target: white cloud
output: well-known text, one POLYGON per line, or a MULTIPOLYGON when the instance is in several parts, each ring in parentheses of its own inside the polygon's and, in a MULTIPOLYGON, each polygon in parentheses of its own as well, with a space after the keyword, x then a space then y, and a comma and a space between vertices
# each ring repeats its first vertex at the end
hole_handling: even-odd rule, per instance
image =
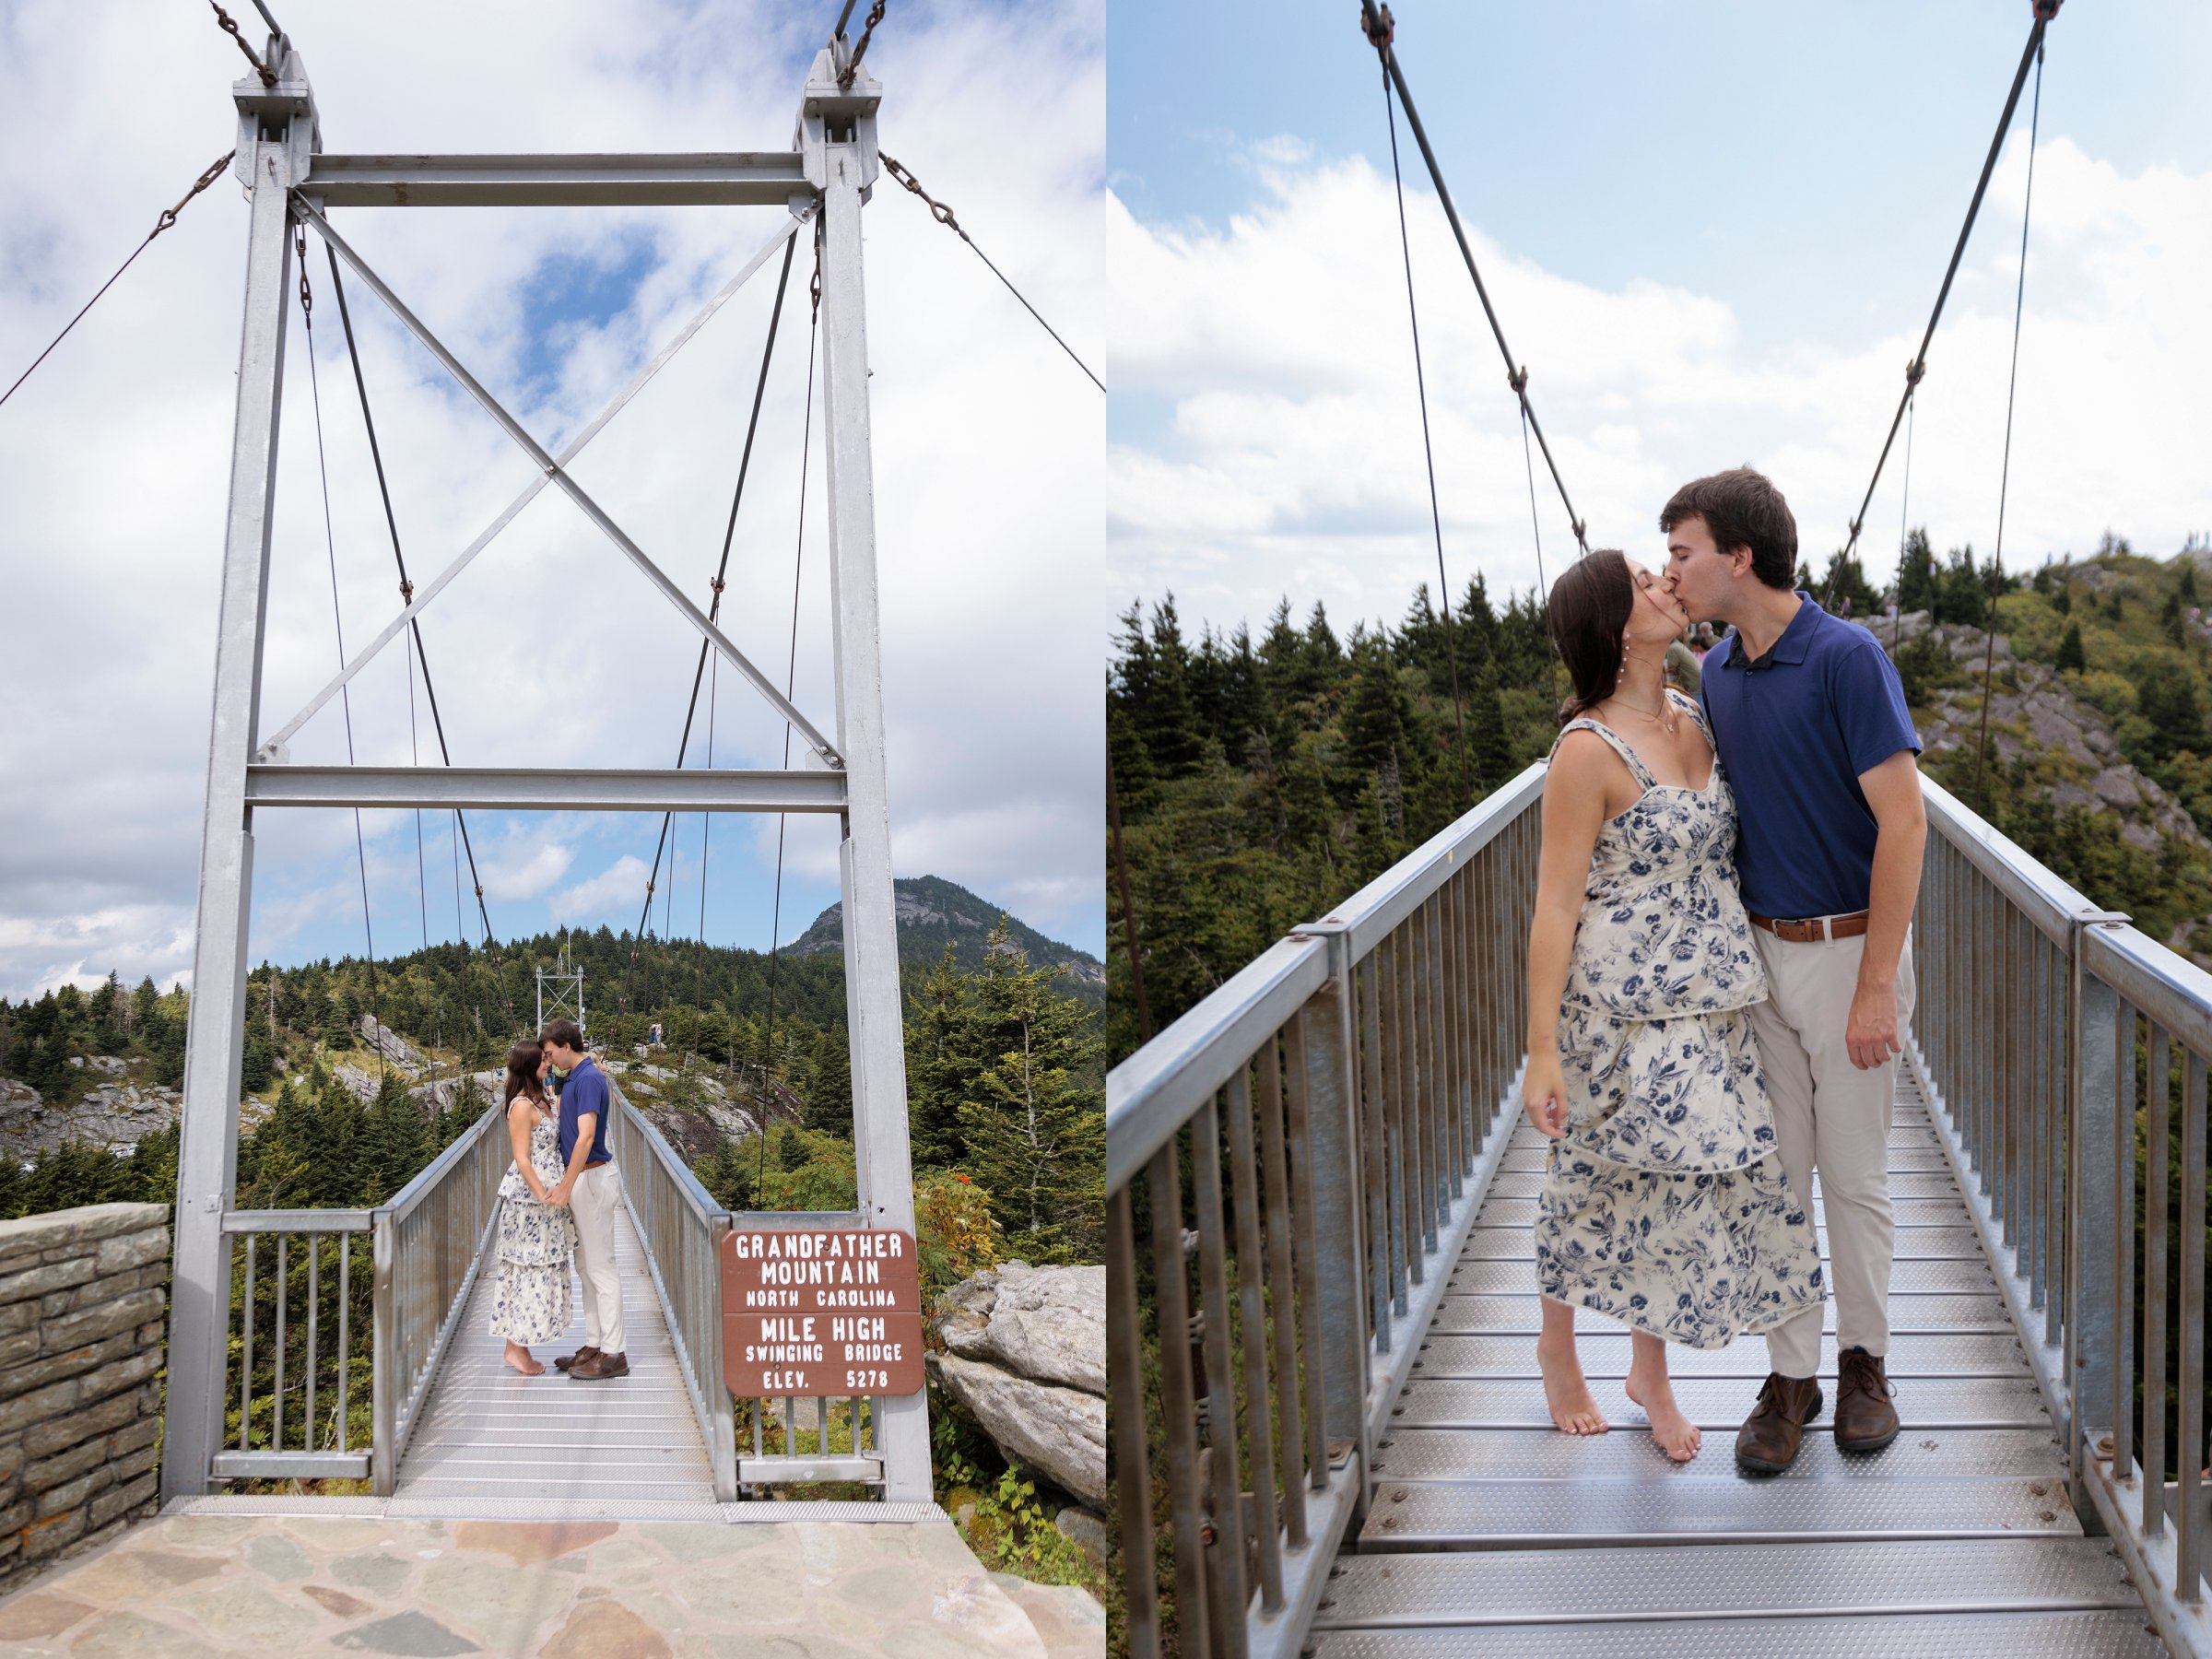
POLYGON ((547 907, 557 924, 596 923, 637 902, 650 872, 644 861, 626 853, 594 877, 552 894, 547 907))
MULTIPOLYGON (((40 928, 131 905, 160 910, 165 928, 84 946, 87 971, 175 972, 190 961, 246 211, 228 175, 196 201, 0 414, 0 557, 15 618, 0 690, 0 917, 40 928)), ((1103 916, 1095 851, 1100 751, 1100 629, 1088 582, 1101 558, 1103 400, 957 239, 887 180, 865 215, 875 496, 894 847, 901 873, 1063 894, 1058 912, 1024 919, 1097 947, 1103 916), (1053 804, 1032 835, 994 844, 1003 865, 935 871, 908 852, 949 844, 933 826, 1040 795, 1053 804)), ((783 143, 820 18, 750 0, 549 1, 519 33, 501 11, 408 3, 363 10, 295 2, 283 9, 315 79, 326 147, 340 151, 714 150, 783 143)), ((232 133, 237 53, 204 15, 26 1, 0 22, 0 365, 26 363, 232 133), (73 90, 91 62, 116 95, 95 107, 73 90)), ((780 209, 349 210, 338 229, 540 439, 554 442, 592 416, 764 236, 780 209), (651 253, 637 293, 605 322, 560 323, 549 375, 531 300, 570 258, 609 269, 643 246, 651 253)), ((1103 8, 1098 0, 1014 9, 946 6, 887 19, 868 54, 887 90, 881 135, 1089 361, 1102 358, 1103 8)), ((422 617, 453 757, 461 764, 665 766, 675 759, 696 637, 571 504, 548 489, 422 617)), ((718 555, 777 273, 771 265, 600 436, 576 467, 583 485, 697 601, 718 555)), ((409 570, 418 583, 449 561, 531 476, 530 463, 353 282, 347 290, 409 570)), ((789 653, 809 275, 801 245, 731 558, 724 623, 753 660, 780 669, 789 653)), ((274 531, 262 729, 271 732, 330 676, 337 656, 303 344, 293 311, 274 531)), ((324 431, 346 641, 356 648, 397 610, 396 578, 324 262, 310 249, 324 431)), ((257 827, 255 951, 352 949, 359 928, 351 822, 342 814, 263 814, 257 827)), ((394 646, 360 676, 350 696, 353 751, 362 762, 436 759, 427 703, 394 646)), ((820 723, 832 718, 818 387, 794 699, 820 723)), ((490 820, 477 847, 501 935, 545 928, 566 869, 529 827, 517 863, 490 820)), ((379 941, 417 937, 412 815, 376 814, 366 824, 379 941)), ((718 764, 774 764, 782 728, 725 672, 714 735, 718 764)), ((0 947, 0 994, 19 995, 81 952, 0 947)), ((291 746, 296 761, 343 759, 345 712, 334 703, 291 746)), ((652 846, 657 820, 606 830, 585 860, 652 846)))
MULTIPOLYGON (((1163 433, 1109 450, 1108 598, 1113 609, 1174 591, 1186 621, 1261 621, 1278 597, 1324 602, 1337 620, 1400 618, 1414 584, 1436 574, 1392 184, 1363 162, 1309 158, 1294 141, 1253 147, 1267 191, 1257 206, 1217 226, 1145 225, 1110 196, 1113 383, 1171 404, 1163 433)), ((1726 296, 1691 293, 1653 276, 1606 289, 1515 256, 1470 225, 1470 238, 1514 352, 1532 368, 1531 396, 1593 543, 1657 554, 1656 511, 1687 478, 1748 460, 1771 473, 1793 501, 1806 556, 1821 561, 1846 538, 1925 317, 1907 317, 1882 339, 1828 337, 1810 317, 1803 337, 1771 351, 1746 347, 1726 296)), ((2212 257, 2212 177, 2155 167, 2127 177, 2060 137, 2039 149, 2005 543, 2009 562, 2088 548, 2108 524, 2160 554, 2212 524, 2212 407, 2200 384, 2212 355, 2212 314, 2200 299, 2212 257)), ((1434 196, 1409 187, 1407 202, 1448 570, 1455 590, 1480 569, 1495 593, 1537 582, 1522 432, 1497 350, 1434 196)), ((2017 144, 2001 164, 1930 358, 1916 419, 1910 507, 1941 547, 1994 541, 2026 152, 2017 144)), ((1861 550, 1877 581, 1892 567, 1902 481, 1901 442, 1870 509, 1861 550)), ((1540 454, 1534 458, 1546 574, 1555 577, 1574 543, 1540 454)))

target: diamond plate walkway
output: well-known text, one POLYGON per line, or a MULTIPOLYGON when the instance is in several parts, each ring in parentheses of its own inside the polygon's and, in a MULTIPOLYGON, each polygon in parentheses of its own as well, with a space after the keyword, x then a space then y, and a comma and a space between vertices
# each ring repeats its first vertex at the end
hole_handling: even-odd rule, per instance
POLYGON ((389 1514, 583 1518, 597 1515, 677 1520, 718 1518, 711 1466, 633 1218, 625 1206, 616 1212, 616 1254, 621 1280, 629 1375, 598 1382, 572 1382, 551 1366, 554 1359, 583 1344, 581 1288, 571 1277, 571 1323, 559 1339, 532 1350, 547 1367, 543 1376, 525 1378, 503 1363, 504 1342, 488 1333, 498 1263, 487 1257, 423 1405, 421 1419, 402 1453, 389 1514))
POLYGON ((1736 1472, 1733 1438, 1768 1370, 1763 1339, 1744 1339, 1717 1353, 1671 1349, 1678 1403, 1706 1434, 1700 1456, 1678 1468, 1664 1458, 1622 1388, 1630 1351, 1626 1332, 1591 1314, 1580 1324, 1582 1359, 1611 1433, 1579 1441, 1550 1429, 1534 1351, 1538 1317, 1530 1241, 1544 1142, 1524 1121, 1512 1137, 1376 1451, 1376 1498, 1361 1535, 1339 1559, 1308 1640, 1314 1659, 1430 1659, 1479 1649, 1484 1655, 2144 1655, 2165 1653, 2117 1559, 2102 1541, 2085 1538, 2067 1495, 2065 1461, 1927 1110, 1909 1075, 1902 1077, 1888 1153, 1898 1228, 1889 1365, 1904 1430, 1884 1453, 1846 1459, 1829 1438, 1835 1363, 1832 1300, 1823 1361, 1826 1404, 1791 1471, 1757 1481, 1736 1472))

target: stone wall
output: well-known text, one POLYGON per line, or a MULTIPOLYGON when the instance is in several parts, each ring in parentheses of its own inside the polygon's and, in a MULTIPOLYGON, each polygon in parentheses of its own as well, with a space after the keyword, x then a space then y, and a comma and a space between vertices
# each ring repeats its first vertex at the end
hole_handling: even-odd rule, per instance
POLYGON ((54 1558, 103 1541, 157 1508, 160 1391, 157 1375, 163 1362, 171 1210, 152 1204, 108 1204, 0 1222, 0 1594, 7 1592, 54 1558))

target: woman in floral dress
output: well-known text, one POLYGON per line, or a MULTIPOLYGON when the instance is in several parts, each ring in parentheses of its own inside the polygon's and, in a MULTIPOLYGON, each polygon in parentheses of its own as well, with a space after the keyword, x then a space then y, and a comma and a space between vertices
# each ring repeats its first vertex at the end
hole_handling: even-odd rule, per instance
POLYGON ((1664 685, 1665 651, 1688 620, 1665 581, 1613 550, 1596 550, 1567 570, 1550 593, 1549 627, 1574 685, 1546 781, 1538 894, 1531 930, 1525 1112, 1550 1142, 1534 1241, 1543 1322, 1537 1354, 1553 1420, 1571 1434, 1606 1430, 1576 1358, 1574 1312, 1584 1307, 1631 1327, 1632 1357, 1625 1392, 1647 1414, 1657 1443, 1677 1462, 1695 1457, 1700 1436, 1676 1404, 1667 1372, 1667 1342, 1708 1349, 1783 1323, 1821 1300, 1822 1275, 1809 1207, 1785 1182, 1747 1007, 1769 994, 1734 872, 1736 812, 1697 702, 1664 685))
POLYGON ((530 1354, 530 1344, 555 1340, 570 1324, 571 1304, 569 1265, 576 1237, 573 1219, 567 1206, 547 1201, 564 1173, 559 1146, 557 1111, 543 1081, 547 1064, 540 1042, 525 1040, 511 1048, 504 1088, 507 1119, 514 1161, 499 1189, 503 1202, 499 1223, 499 1266, 489 1333, 506 1338, 505 1362, 526 1376, 537 1376, 546 1368, 530 1354))

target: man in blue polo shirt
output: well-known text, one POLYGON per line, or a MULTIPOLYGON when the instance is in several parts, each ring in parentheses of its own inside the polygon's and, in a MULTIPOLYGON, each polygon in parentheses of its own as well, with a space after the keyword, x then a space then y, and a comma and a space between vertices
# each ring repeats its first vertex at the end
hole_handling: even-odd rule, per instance
MULTIPOLYGON (((1916 761, 1920 747, 1894 665, 1866 629, 1830 616, 1793 582, 1797 553, 1795 523, 1781 493, 1760 473, 1742 467, 1692 482, 1677 492, 1662 514, 1675 593, 1693 619, 1729 623, 1734 631, 1702 663, 1702 700, 1739 809, 1738 876, 1770 984, 1770 1000, 1751 1008, 1783 1168, 1795 1194, 1809 1205, 1815 1169, 1819 1171, 1840 1348, 1834 1436, 1843 1451, 1877 1452, 1892 1442, 1900 1427, 1885 1370, 1894 1226, 1887 1180, 1887 1146, 1898 1059, 1916 994, 1909 939, 1925 834, 1916 761)), ((1766 1474, 1787 1468, 1822 1400, 1818 1381, 1823 1309, 1816 1307, 1767 1335, 1771 1371, 1736 1441, 1739 1466, 1766 1474)))
POLYGON ((585 1313, 585 1344, 574 1354, 555 1362, 572 1380, 598 1381, 628 1375, 618 1270, 615 1256, 616 1209, 623 1201, 608 1143, 609 1093, 606 1078, 586 1051, 578 1023, 563 1017, 546 1023, 539 1039, 553 1065, 568 1073, 559 1093, 559 1144, 566 1171, 548 1201, 571 1206, 577 1232, 576 1259, 585 1313))

